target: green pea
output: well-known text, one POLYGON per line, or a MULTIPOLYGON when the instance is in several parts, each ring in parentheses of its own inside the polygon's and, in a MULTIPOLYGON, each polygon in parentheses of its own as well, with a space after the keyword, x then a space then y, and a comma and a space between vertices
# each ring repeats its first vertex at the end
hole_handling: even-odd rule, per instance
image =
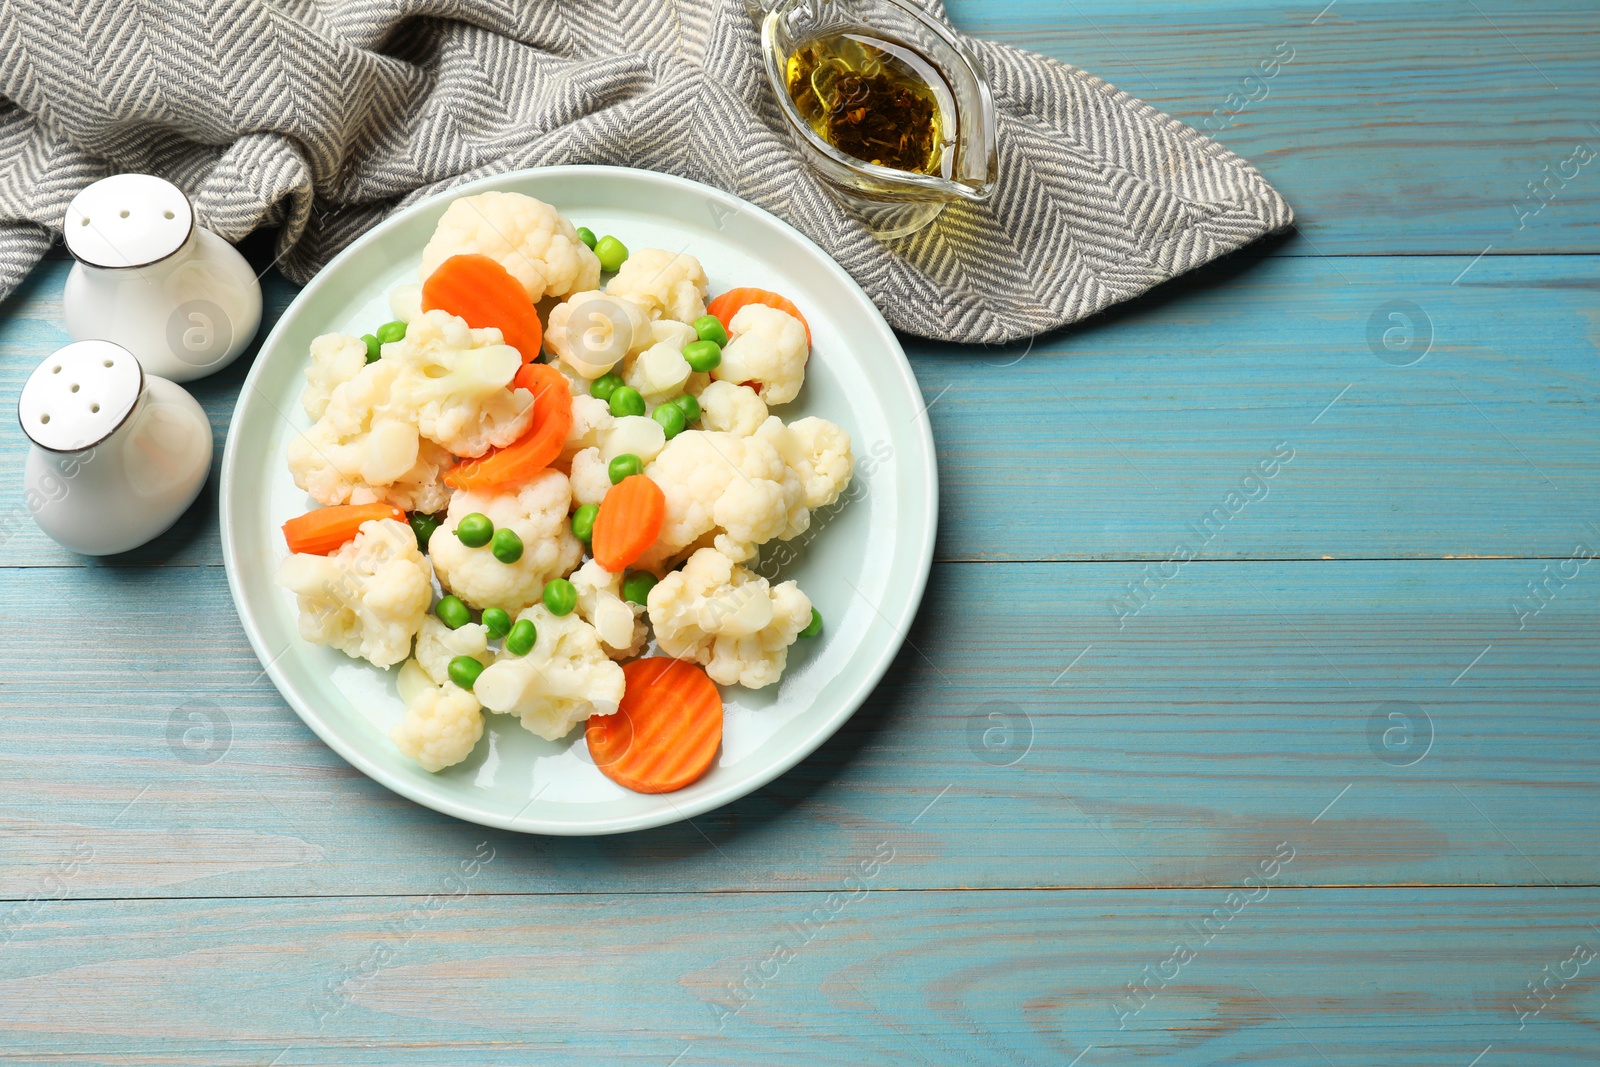
POLYGON ((599 510, 597 505, 591 504, 586 504, 579 507, 573 515, 571 521, 572 532, 578 539, 586 544, 591 540, 594 524, 599 510))
POLYGON ((578 237, 586 246, 592 250, 596 247, 597 242, 597 238, 593 231, 587 227, 579 227, 576 232, 578 237))
POLYGON ((516 563, 524 554, 524 543, 518 534, 510 528, 501 528, 494 531, 491 542, 491 552, 498 561, 508 565, 516 563))
POLYGON ((453 630, 458 629, 471 621, 470 613, 462 601, 454 595, 446 595, 440 600, 435 609, 435 614, 448 628, 453 630))
POLYGON ((604 271, 613 272, 617 271, 629 257, 629 251, 625 245, 614 237, 608 235, 599 239, 594 248, 596 254, 604 271))
POLYGON ((455 530, 456 535, 462 544, 470 548, 481 547, 489 543, 494 533, 493 523, 485 514, 473 512, 463 517, 458 523, 455 530))
POLYGON ((706 340, 697 340, 686 345, 681 352, 693 371, 702 373, 711 371, 720 365, 722 357, 722 347, 714 341, 706 340))
POLYGON ((404 321, 395 320, 380 326, 376 332, 376 339, 382 344, 386 344, 400 341, 406 336, 407 325, 404 321))
POLYGON ((590 384, 590 395, 603 401, 609 401, 618 388, 623 386, 623 379, 619 374, 609 372, 593 380, 590 384))
POLYGON ((450 660, 447 668, 449 679, 460 688, 470 691, 485 667, 479 660, 469 656, 457 656, 450 660))
POLYGON ((623 599, 635 604, 646 605, 649 591, 658 583, 656 577, 648 572, 635 572, 627 575, 622 584, 623 599))
POLYGON ((621 384, 609 396, 609 412, 614 417, 645 415, 646 406, 641 394, 632 387, 621 384))
POLYGON ((798 636, 802 638, 814 638, 822 632, 823 626, 823 620, 820 612, 813 606, 811 619, 807 626, 799 632, 798 636))
POLYGON ((572 583, 564 578, 556 578, 546 583, 542 595, 543 604, 556 616, 565 616, 573 611, 577 602, 577 593, 572 583))
POLYGON ((608 465, 608 473, 610 481, 614 485, 619 483, 626 478, 642 472, 642 462, 638 456, 630 453, 623 453, 612 459, 608 465))
POLYGON ((692 423, 699 420, 702 415, 700 406, 696 397, 686 393, 675 398, 670 402, 679 408, 684 416, 686 423, 692 423))
POLYGON ((708 314, 695 320, 693 326, 700 340, 713 342, 720 347, 726 345, 729 339, 725 328, 720 320, 716 316, 708 314))
POLYGON ((482 621, 491 639, 497 639, 505 637, 512 628, 512 622, 510 616, 505 610, 498 608, 488 608, 482 612, 482 621))
POLYGON ((426 552, 432 535, 437 529, 441 521, 438 515, 414 512, 408 516, 408 521, 415 534, 419 550, 426 552))
POLYGON ((515 655, 525 655, 532 650, 536 643, 537 633, 534 623, 530 620, 522 619, 515 623, 506 637, 503 646, 505 650, 515 655))
POLYGON ((376 362, 381 356, 381 344, 378 338, 372 334, 364 334, 361 338, 366 348, 366 363, 376 362))
POLYGON ((686 428, 687 420, 681 408, 671 402, 658 406, 652 414, 652 418, 663 428, 665 439, 669 441, 686 428))

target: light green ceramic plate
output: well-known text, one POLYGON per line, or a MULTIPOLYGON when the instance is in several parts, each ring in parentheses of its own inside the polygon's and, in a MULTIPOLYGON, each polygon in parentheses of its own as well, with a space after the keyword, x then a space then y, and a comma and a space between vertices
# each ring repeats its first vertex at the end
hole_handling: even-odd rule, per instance
POLYGON ((236 606, 252 645, 280 692, 310 728, 352 765, 397 793, 460 819, 518 831, 575 835, 615 833, 670 823, 725 804, 776 778, 818 747, 859 707, 895 657, 922 596, 933 550, 937 510, 935 456, 918 386, 897 340, 867 296, 826 254, 790 226, 729 194, 689 181, 644 171, 602 167, 556 167, 493 177, 418 204, 381 224, 342 253, 301 292, 264 343, 240 394, 224 456, 221 485, 221 529, 227 575, 236 606), (805 389, 796 401, 778 410, 786 421, 813 413, 841 424, 852 436, 857 464, 847 504, 820 516, 780 575, 797 579, 828 621, 822 638, 795 644, 781 683, 758 692, 726 687, 725 739, 716 766, 696 784, 668 796, 632 794, 603 776, 589 760, 581 728, 557 744, 534 738, 511 717, 488 715, 485 736, 468 761, 433 775, 399 755, 386 735, 404 712, 389 672, 299 639, 293 597, 273 584, 274 571, 286 552, 279 526, 313 503, 294 486, 285 462, 286 442, 309 424, 299 403, 310 340, 329 330, 360 334, 389 319, 387 292, 413 280, 421 251, 450 199, 488 190, 519 191, 553 204, 576 224, 616 236, 633 249, 656 247, 693 254, 705 265, 713 293, 744 284, 786 293, 806 312, 814 340, 805 389))

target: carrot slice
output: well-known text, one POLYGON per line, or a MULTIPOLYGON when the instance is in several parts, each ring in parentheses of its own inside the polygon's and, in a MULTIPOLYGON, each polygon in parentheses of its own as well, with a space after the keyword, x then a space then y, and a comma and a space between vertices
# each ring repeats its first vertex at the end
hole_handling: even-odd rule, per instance
POLYGON ((448 257, 424 282, 422 289, 423 311, 444 310, 463 319, 473 329, 496 328, 501 331, 506 344, 518 349, 525 364, 537 360, 542 346, 543 330, 535 305, 529 299, 526 291, 499 262, 482 254, 467 254, 448 257))
POLYGON ((624 663, 625 692, 617 714, 589 718, 585 733, 590 754, 600 771, 626 788, 643 793, 664 793, 681 789, 699 779, 709 769, 721 744, 723 709, 720 693, 701 668, 683 660, 655 657, 624 663))
POLYGON ((760 304, 786 312, 799 320, 806 329, 808 346, 811 342, 811 332, 804 316, 792 302, 779 294, 757 288, 745 287, 730 290, 713 299, 707 306, 707 313, 716 317, 726 329, 731 329, 731 321, 738 311, 752 304, 760 304))
POLYGON ((355 538, 364 522, 389 518, 406 523, 405 513, 397 507, 382 502, 356 505, 341 505, 319 508, 289 520, 281 526, 290 551, 296 553, 327 555, 355 538))
POLYGON ((648 476, 637 474, 625 478, 608 490, 599 507, 592 530, 591 549, 595 560, 606 570, 613 573, 621 572, 653 545, 664 523, 666 506, 664 493, 648 476))
POLYGON ((535 395, 536 405, 542 390, 553 389, 555 393, 545 402, 553 404, 563 403, 561 398, 565 397, 564 405, 569 414, 572 408, 570 386, 565 375, 552 364, 530 362, 524 364, 515 375, 510 385, 512 389, 522 388, 528 390, 535 395))
POLYGON ((515 388, 528 388, 534 395, 534 415, 528 431, 514 443, 478 458, 462 461, 445 474, 444 482, 453 488, 467 490, 500 490, 524 484, 558 458, 573 422, 572 399, 566 377, 552 365, 531 362, 522 366, 512 384, 515 388))

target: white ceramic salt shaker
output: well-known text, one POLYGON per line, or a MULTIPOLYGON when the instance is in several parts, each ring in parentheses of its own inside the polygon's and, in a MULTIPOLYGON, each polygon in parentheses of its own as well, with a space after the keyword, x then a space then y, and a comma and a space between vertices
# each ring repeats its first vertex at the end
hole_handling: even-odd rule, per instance
POLYGON ((134 354, 148 373, 179 382, 200 378, 227 366, 249 345, 260 323, 262 300, 260 285, 245 258, 221 237, 197 225, 189 199, 176 185, 152 175, 122 174, 96 181, 71 201, 63 225, 65 244, 77 262, 69 275, 63 297, 66 325, 73 340, 100 339, 116 342, 134 354))
POLYGON ((32 444, 25 466, 25 499, 35 521, 47 535, 70 550, 91 556, 128 551, 169 529, 197 497, 206 480, 212 456, 212 430, 201 406, 180 385, 146 373, 128 350, 106 340, 84 340, 64 346, 39 365, 24 384, 18 403, 18 419, 32 444))

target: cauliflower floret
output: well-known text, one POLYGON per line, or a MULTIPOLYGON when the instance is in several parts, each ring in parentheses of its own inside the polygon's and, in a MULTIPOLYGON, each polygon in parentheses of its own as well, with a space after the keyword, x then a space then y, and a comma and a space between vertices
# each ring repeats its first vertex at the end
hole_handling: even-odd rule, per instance
POLYGON ((287 447, 288 465, 296 485, 323 505, 385 502, 406 510, 433 513, 446 508, 450 493, 441 480, 456 459, 444 448, 419 436, 414 425, 398 419, 379 417, 375 409, 357 404, 346 410, 349 419, 336 420, 325 417, 290 440, 287 447), (340 432, 339 422, 354 426, 353 432, 340 432))
POLYGON ((850 482, 853 466, 850 437, 841 427, 819 417, 805 417, 786 426, 776 416, 767 418, 756 434, 771 442, 780 452, 788 464, 798 475, 805 490, 805 504, 808 509, 816 510, 833 504, 850 482))
POLYGON ((591 504, 599 506, 611 486, 607 461, 602 458, 599 448, 591 447, 580 451, 572 458, 570 481, 572 500, 579 506, 591 504))
POLYGON ((468 623, 453 631, 435 615, 428 614, 417 638, 413 662, 419 665, 433 684, 441 685, 450 680, 448 670, 450 661, 459 656, 469 656, 486 665, 492 661, 492 654, 488 650, 488 630, 482 623, 468 623))
POLYGON ((646 311, 632 300, 595 291, 575 293, 550 311, 544 333, 545 350, 587 380, 592 380, 606 373, 638 347, 652 343, 653 335, 646 311))
POLYGON ((712 381, 699 395, 698 399, 702 412, 702 424, 705 429, 729 433, 738 437, 747 437, 755 434, 768 418, 767 406, 753 389, 730 381, 712 381))
POLYGON ((450 683, 440 685, 428 685, 417 690, 408 701, 405 719, 390 732, 391 739, 401 753, 431 773, 461 762, 469 756, 482 735, 484 726, 480 703, 473 694, 450 683))
POLYGON ((611 426, 600 435, 599 449, 601 458, 608 463, 620 454, 636 454, 643 463, 648 463, 658 455, 666 443, 665 433, 660 423, 646 416, 621 416, 613 419, 611 426))
POLYGON ((366 345, 361 339, 347 335, 334 333, 320 336, 312 341, 310 347, 311 362, 305 373, 307 385, 302 394, 302 404, 309 417, 315 420, 321 419, 327 408, 334 389, 357 375, 366 364, 366 345))
POLYGON ((688 324, 705 314, 705 302, 708 292, 708 279, 702 266, 696 257, 647 247, 633 252, 606 287, 606 294, 630 298, 644 308, 652 319, 668 318, 688 324))
POLYGON ((682 353, 685 346, 698 338, 692 326, 672 320, 663 319, 651 324, 652 344, 628 358, 623 375, 624 382, 639 391, 648 404, 658 404, 680 393, 693 372, 682 353))
POLYGON ((409 323, 420 317, 422 313, 422 293, 420 285, 413 283, 398 286, 390 291, 389 302, 391 312, 397 320, 409 323))
POLYGON ((690 658, 704 666, 712 680, 721 684, 760 688, 777 682, 787 662, 787 648, 811 620, 811 602, 792 580, 776 586, 713 549, 701 549, 692 555, 681 570, 670 573, 652 589, 648 597, 649 616, 662 652, 677 658, 690 658))
POLYGON ((684 431, 667 444, 644 472, 663 490, 667 513, 656 543, 639 563, 640 569, 657 569, 712 532, 715 546, 735 561, 751 558, 757 546, 775 538, 788 539, 805 531, 810 521, 801 480, 770 441, 757 437, 738 437, 714 431, 684 431))
POLYGON ((480 253, 498 261, 524 288, 535 302, 548 295, 561 296, 598 287, 601 270, 598 258, 578 237, 575 228, 551 206, 525 194, 494 191, 456 199, 447 207, 423 253, 418 277, 425 281, 443 261, 457 254, 480 253))
POLYGON ((283 561, 276 576, 279 584, 297 594, 300 635, 308 642, 329 646, 384 668, 407 658, 413 638, 422 627, 431 601, 432 591, 429 562, 418 550, 411 526, 392 518, 364 522, 355 538, 328 555, 293 554, 283 561))
POLYGON ((517 440, 527 430, 533 415, 533 397, 526 389, 507 389, 523 361, 517 349, 503 344, 499 329, 472 330, 464 320, 440 310, 426 312, 410 324, 403 340, 385 346, 379 365, 393 361, 400 369, 392 388, 392 402, 411 415, 421 435, 441 445, 457 456, 474 457, 517 440))
POLYGON ((606 463, 624 452, 638 455, 642 462, 648 462, 660 452, 665 443, 665 434, 660 424, 645 416, 611 416, 607 403, 589 396, 576 396, 573 400, 573 424, 564 443, 563 450, 571 463, 576 464, 578 454, 591 450, 606 463))
POLYGON ((549 365, 560 371, 567 381, 569 393, 576 397, 581 396, 588 397, 590 393, 590 382, 569 365, 557 359, 549 362, 549 365))
POLYGON ((648 638, 648 628, 643 618, 644 607, 622 599, 622 573, 607 572, 597 561, 590 559, 569 577, 577 592, 577 613, 594 628, 608 655, 618 660, 631 658, 641 653, 648 638))
POLYGON ((436 684, 414 657, 406 660, 401 666, 396 676, 396 691, 403 703, 410 704, 421 690, 434 686, 436 684))
POLYGON ((297 485, 325 505, 382 501, 412 511, 437 512, 449 502, 442 475, 454 462, 453 455, 481 455, 491 447, 508 444, 524 433, 532 417, 532 394, 506 388, 522 362, 516 350, 500 343, 499 330, 471 330, 459 319, 437 310, 414 321, 403 340, 386 345, 383 358, 366 365, 363 348, 362 365, 321 399, 319 383, 331 380, 334 363, 324 373, 318 366, 333 355, 314 356, 305 398, 308 411, 319 407, 316 423, 288 443, 288 462, 297 485))
POLYGON ((534 648, 524 657, 504 652, 478 676, 473 692, 488 710, 518 715, 525 729, 547 740, 559 740, 592 714, 614 714, 625 691, 622 669, 608 658, 594 629, 575 613, 557 617, 540 604, 533 604, 517 617, 532 621, 538 634, 534 648))
POLYGON ((392 504, 399 509, 434 514, 451 502, 443 477, 457 459, 434 443, 416 439, 416 428, 399 421, 380 425, 376 434, 356 434, 354 440, 340 437, 320 422, 289 442, 288 457, 295 484, 321 504, 392 504), (394 474, 395 466, 386 455, 416 456, 410 467, 403 467, 402 474, 394 474))
POLYGON ((736 313, 729 324, 730 341, 723 349, 721 362, 711 373, 713 378, 738 383, 754 381, 760 384, 761 398, 769 407, 789 402, 797 396, 803 384, 809 348, 805 325, 786 312, 759 304, 750 304, 736 313))
POLYGON ((610 414, 608 403, 588 395, 576 395, 573 399, 573 423, 564 444, 564 452, 570 455, 587 448, 597 448, 604 433, 614 425, 614 417, 610 414))
POLYGON ((462 491, 452 496, 447 517, 430 539, 430 554, 442 586, 474 608, 499 607, 513 614, 539 599, 546 581, 569 573, 582 558, 582 545, 572 533, 567 520, 571 497, 568 477, 550 469, 513 491, 496 494, 462 491), (525 550, 515 564, 498 561, 488 546, 468 548, 454 534, 462 517, 475 512, 488 516, 496 529, 508 528, 519 534, 525 550))

